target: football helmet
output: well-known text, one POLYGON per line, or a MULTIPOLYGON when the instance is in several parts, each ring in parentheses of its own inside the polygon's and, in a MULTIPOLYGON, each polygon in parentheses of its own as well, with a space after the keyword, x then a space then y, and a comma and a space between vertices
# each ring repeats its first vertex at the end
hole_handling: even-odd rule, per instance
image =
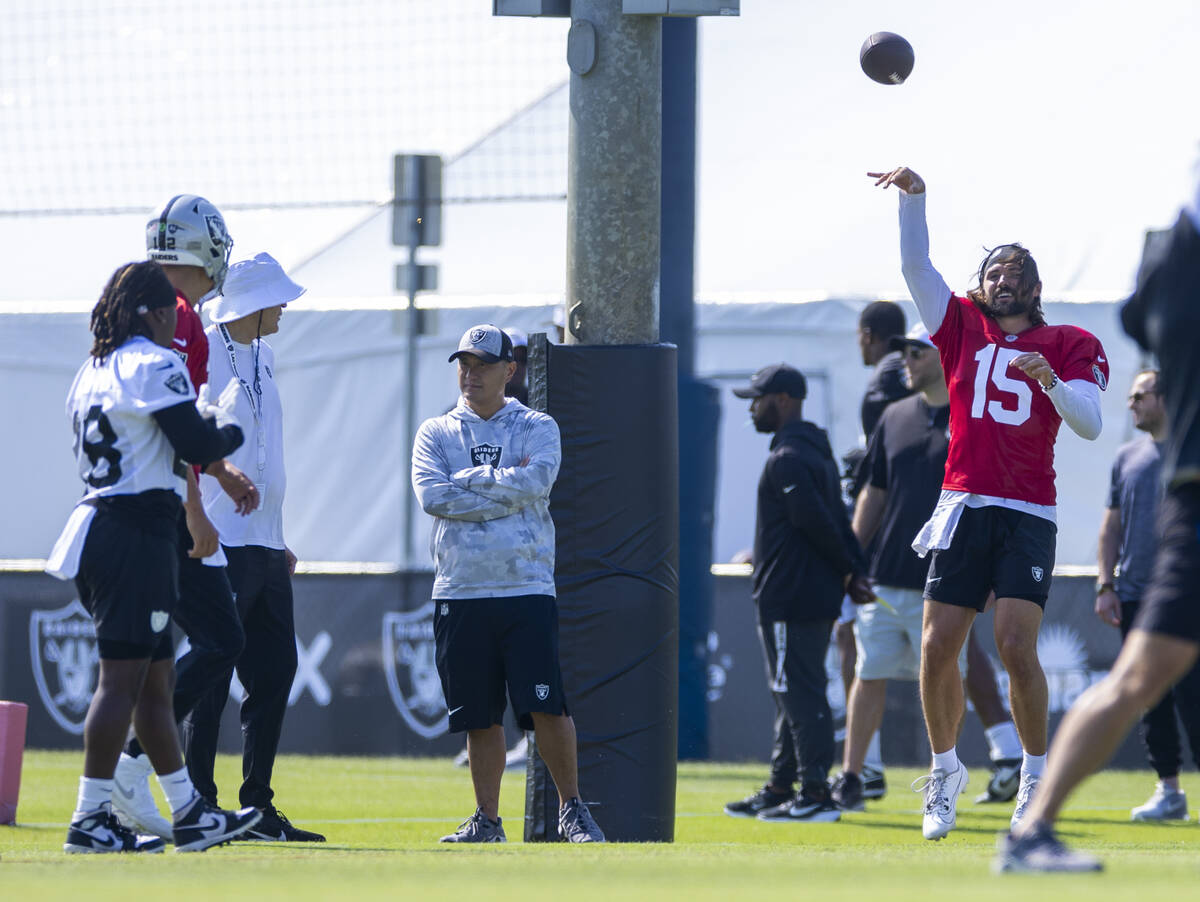
POLYGON ((146 238, 148 259, 167 265, 199 265, 213 281, 212 294, 220 294, 228 268, 233 242, 226 228, 223 217, 217 208, 203 197, 187 194, 174 196, 165 206, 161 213, 147 223, 146 238))

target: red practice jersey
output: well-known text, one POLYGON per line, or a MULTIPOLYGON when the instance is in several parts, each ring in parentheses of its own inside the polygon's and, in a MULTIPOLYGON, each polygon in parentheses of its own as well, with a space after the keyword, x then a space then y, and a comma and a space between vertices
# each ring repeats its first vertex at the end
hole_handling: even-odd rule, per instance
POLYGON ((207 382, 208 342, 201 319, 183 295, 177 293, 177 325, 172 345, 173 350, 184 360, 194 388, 198 391, 201 386, 207 382))
POLYGON ((952 294, 941 326, 931 338, 937 347, 949 386, 951 434, 943 488, 1048 506, 1055 505, 1054 445, 1062 418, 1038 382, 1009 363, 1023 352, 1041 352, 1061 381, 1086 380, 1106 389, 1110 369, 1100 341, 1087 331, 1070 325, 1038 325, 1014 336, 1005 333, 969 299, 952 294))

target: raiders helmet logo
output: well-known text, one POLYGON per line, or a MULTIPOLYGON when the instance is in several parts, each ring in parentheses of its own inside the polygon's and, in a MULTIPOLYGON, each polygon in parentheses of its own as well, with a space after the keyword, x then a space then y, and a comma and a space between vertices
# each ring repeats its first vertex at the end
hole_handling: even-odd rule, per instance
POLYGON ((82 735, 89 706, 98 681, 99 655, 94 623, 78 599, 57 610, 34 610, 29 619, 30 656, 35 684, 46 711, 58 726, 72 735, 82 735))
POLYGON ((486 444, 476 446, 471 449, 471 456, 473 464, 477 466, 499 466, 502 450, 501 446, 486 444))
POLYGON ((1038 566, 1033 566, 1031 569, 1031 575, 1036 582, 1041 582, 1044 575, 1044 571, 1042 567, 1038 566))
POLYGON ((548 684, 539 683, 534 686, 536 696, 540 701, 544 701, 548 698, 549 692, 549 688, 548 684))
POLYGON ((1099 364, 1093 364, 1092 371, 1095 381, 1101 390, 1106 390, 1107 383, 1104 374, 1098 365, 1099 364))
POLYGON ((482 329, 475 329, 471 331, 469 338, 473 344, 477 344, 485 338, 487 334, 486 330, 482 329))
POLYGON ((436 647, 433 622, 434 604, 431 600, 416 611, 386 612, 382 620, 382 644, 383 666, 391 700, 405 723, 412 732, 425 739, 434 739, 449 731, 448 716, 436 664, 436 647))

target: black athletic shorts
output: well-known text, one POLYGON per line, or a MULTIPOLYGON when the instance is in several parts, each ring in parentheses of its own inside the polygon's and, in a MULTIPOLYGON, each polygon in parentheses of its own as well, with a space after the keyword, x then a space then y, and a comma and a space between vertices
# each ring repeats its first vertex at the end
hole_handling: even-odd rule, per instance
POLYGON ((1150 632, 1160 633, 1200 643, 1200 484, 1189 483, 1167 492, 1160 504, 1157 521, 1158 547, 1150 582, 1132 628, 1150 632))
POLYGON ((558 655, 558 624, 556 600, 550 595, 464 599, 435 599, 434 626, 437 666, 448 711, 450 732, 484 729, 503 723, 506 689, 519 725, 524 731, 533 729, 532 713, 567 714, 558 655))
POLYGON ((150 659, 154 661, 173 658, 174 650, 170 625, 178 594, 178 561, 173 517, 162 518, 144 513, 127 505, 100 504, 90 526, 81 557, 76 584, 81 602, 93 617, 96 627, 100 659, 150 659))
POLYGON ((979 508, 964 507, 949 548, 933 552, 924 594, 928 598, 944 603, 983 611, 990 592, 994 590, 997 598, 1015 598, 1032 601, 1044 609, 1050 586, 1055 557, 1057 528, 1054 523, 1044 518, 998 506, 988 506, 979 508))

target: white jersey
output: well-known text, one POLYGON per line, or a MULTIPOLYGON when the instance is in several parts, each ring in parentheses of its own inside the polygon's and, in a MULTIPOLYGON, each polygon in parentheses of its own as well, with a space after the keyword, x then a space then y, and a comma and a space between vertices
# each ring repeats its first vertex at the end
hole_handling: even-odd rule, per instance
POLYGON ((101 362, 90 357, 78 371, 67 398, 66 411, 73 428, 78 471, 85 485, 85 498, 139 493, 154 489, 169 489, 184 497, 186 490, 184 466, 152 415, 158 411, 195 399, 196 395, 181 357, 141 336, 132 337, 101 362))
POLYGON ((433 599, 507 597, 530 594, 554 596, 555 529, 549 511, 549 497, 561 460, 559 427, 549 415, 531 410, 512 397, 503 408, 484 421, 461 400, 450 413, 424 421, 415 437, 412 467, 412 485, 422 508, 436 518, 430 544, 436 571, 432 595, 433 599))
POLYGON ((200 478, 201 494, 207 515, 217 529, 222 545, 237 547, 252 545, 280 550, 284 548, 282 509, 286 486, 283 449, 283 422, 281 400, 274 376, 274 353, 268 343, 258 338, 258 390, 255 389, 254 344, 241 344, 228 337, 228 332, 215 324, 204 331, 208 341, 208 381, 211 386, 225 386, 231 378, 238 380, 240 388, 234 412, 245 434, 245 442, 226 459, 240 469, 257 486, 260 496, 260 506, 246 517, 237 513, 234 501, 223 491, 215 477, 202 474, 200 478))
POLYGON ((152 490, 171 490, 183 498, 186 492, 186 467, 153 417, 155 412, 196 399, 185 365, 178 355, 140 335, 125 342, 102 362, 90 357, 77 373, 67 398, 66 411, 75 435, 75 455, 86 492, 70 516, 48 558, 46 571, 61 580, 75 577, 95 508, 86 501, 101 497, 138 494, 152 490))

